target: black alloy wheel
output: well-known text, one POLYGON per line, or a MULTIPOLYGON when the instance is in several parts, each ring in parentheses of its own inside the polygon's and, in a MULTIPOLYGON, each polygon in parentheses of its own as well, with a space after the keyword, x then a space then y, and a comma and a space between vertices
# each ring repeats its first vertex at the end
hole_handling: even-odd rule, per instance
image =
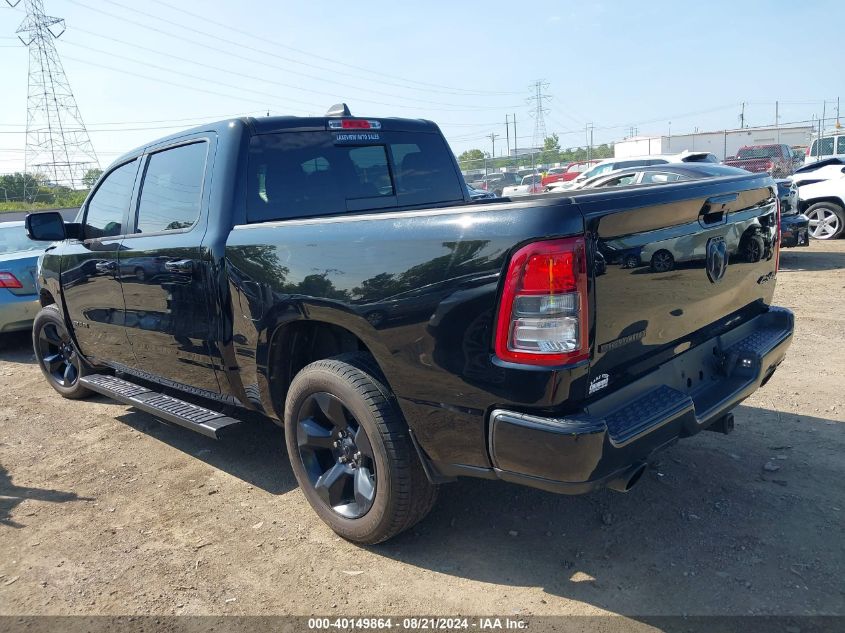
POLYGON ((37 340, 39 360, 46 374, 59 386, 65 388, 71 388, 75 386, 80 376, 80 360, 73 343, 67 331, 54 323, 47 323, 39 330, 37 340))
POLYGON ((363 427, 337 397, 327 392, 317 392, 308 396, 300 409, 297 420, 297 442, 299 454, 311 485, 323 502, 336 513, 348 519, 356 519, 365 515, 372 507, 376 492, 376 468, 372 445, 363 427))

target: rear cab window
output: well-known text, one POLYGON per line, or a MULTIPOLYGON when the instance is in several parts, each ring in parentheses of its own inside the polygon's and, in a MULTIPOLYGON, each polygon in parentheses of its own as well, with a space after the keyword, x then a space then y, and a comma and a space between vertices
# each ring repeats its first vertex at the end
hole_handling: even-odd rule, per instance
POLYGON ((251 223, 294 218, 341 214, 353 212, 464 201, 464 189, 446 143, 439 134, 426 132, 380 131, 355 132, 326 130, 322 131, 284 131, 254 135, 250 141, 247 180, 247 221, 251 223))

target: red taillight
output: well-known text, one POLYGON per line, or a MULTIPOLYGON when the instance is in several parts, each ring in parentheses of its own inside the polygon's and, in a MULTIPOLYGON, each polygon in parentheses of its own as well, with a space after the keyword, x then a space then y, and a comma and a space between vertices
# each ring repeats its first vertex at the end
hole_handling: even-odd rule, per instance
POLYGON ((805 156, 810 156, 811 151, 811 147, 809 146, 808 146, 805 151, 805 156))
POLYGON ((550 366, 577 362, 589 358, 587 285, 585 241, 583 237, 576 237, 532 243, 518 250, 511 259, 506 273, 496 329, 495 352, 500 359, 517 363, 550 366))
POLYGON ((18 289, 22 288, 22 284, 12 273, 8 272, 0 272, 0 288, 18 289))

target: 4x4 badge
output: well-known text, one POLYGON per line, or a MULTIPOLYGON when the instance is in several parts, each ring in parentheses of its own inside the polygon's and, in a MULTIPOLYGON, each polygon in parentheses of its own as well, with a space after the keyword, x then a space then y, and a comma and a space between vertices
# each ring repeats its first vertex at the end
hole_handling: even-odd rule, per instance
POLYGON ((718 283, 724 277, 728 264, 728 259, 727 246, 723 237, 713 237, 708 240, 706 251, 706 270, 708 277, 712 283, 718 283))

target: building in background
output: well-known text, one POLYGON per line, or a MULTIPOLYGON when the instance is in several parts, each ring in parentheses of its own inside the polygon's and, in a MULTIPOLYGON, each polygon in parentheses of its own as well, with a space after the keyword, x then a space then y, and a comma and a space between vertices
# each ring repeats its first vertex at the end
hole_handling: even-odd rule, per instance
POLYGON ((815 129, 812 125, 790 127, 767 127, 747 128, 679 135, 646 137, 640 136, 628 138, 615 143, 614 150, 615 158, 646 155, 679 153, 683 151, 704 151, 713 153, 721 160, 735 155, 741 147, 751 145, 786 144, 792 147, 807 147, 812 139, 815 129))

